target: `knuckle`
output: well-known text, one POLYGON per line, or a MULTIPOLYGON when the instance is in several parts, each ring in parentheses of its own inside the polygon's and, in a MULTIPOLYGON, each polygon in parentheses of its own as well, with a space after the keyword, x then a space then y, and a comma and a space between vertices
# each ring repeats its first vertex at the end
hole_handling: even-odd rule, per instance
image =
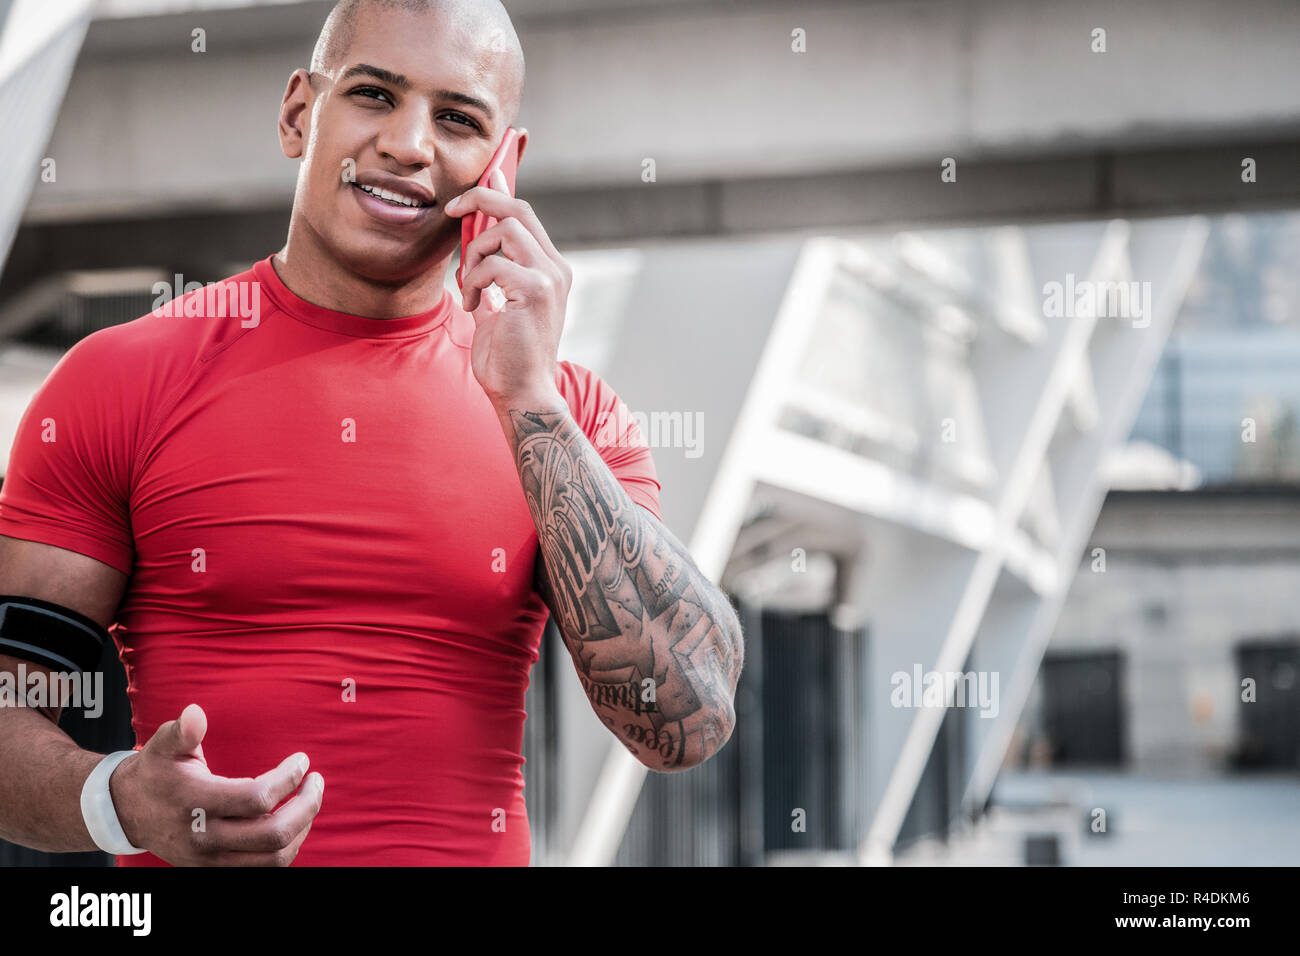
POLYGON ((216 850, 215 841, 210 832, 205 830, 201 831, 191 831, 189 838, 189 844, 192 851, 201 855, 210 855, 216 850))
POLYGON ((294 836, 289 826, 282 822, 276 821, 269 830, 268 836, 272 846, 279 850, 286 848, 291 844, 294 836))
POLYGON ((251 806, 255 812, 263 814, 269 813, 274 808, 275 802, 274 795, 269 784, 259 784, 251 795, 251 806))

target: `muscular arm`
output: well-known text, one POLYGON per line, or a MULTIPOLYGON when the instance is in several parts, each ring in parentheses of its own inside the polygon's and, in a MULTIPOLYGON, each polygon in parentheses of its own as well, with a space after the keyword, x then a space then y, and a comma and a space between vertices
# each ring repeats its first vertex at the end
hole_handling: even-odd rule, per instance
MULTIPOLYGON (((82 750, 57 724, 62 710, 57 706, 42 709, 0 706, 0 838, 48 852, 93 851, 97 849, 85 827, 80 808, 80 791, 86 779, 103 755, 82 750)), ((127 581, 125 574, 87 557, 37 543, 0 536, 0 593, 43 599, 76 610, 106 627, 112 620, 127 581)), ((0 670, 16 675, 20 661, 0 653, 0 670)), ((26 661, 27 673, 50 670, 26 661)))
POLYGON ((703 576, 684 547, 659 520, 633 502, 570 415, 567 405, 551 400, 499 413, 514 455, 540 544, 536 586, 552 611, 593 709, 604 723, 645 766, 666 772, 688 769, 713 756, 730 737, 735 723, 734 697, 743 662, 743 637, 736 614, 723 594, 703 576))

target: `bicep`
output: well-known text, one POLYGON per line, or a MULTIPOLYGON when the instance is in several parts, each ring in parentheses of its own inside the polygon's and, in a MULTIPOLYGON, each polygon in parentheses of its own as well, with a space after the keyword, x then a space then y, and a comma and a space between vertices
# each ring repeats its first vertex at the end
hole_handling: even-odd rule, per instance
POLYGON ((80 553, 41 543, 0 535, 0 594, 33 598, 57 604, 85 615, 106 628, 112 623, 129 577, 115 568, 80 553))
MULTIPOLYGON (((129 578, 120 571, 96 560, 72 551, 40 543, 0 535, 0 595, 31 598, 57 604, 84 615, 106 628, 112 623, 129 578)), ((0 653, 0 670, 17 679, 21 663, 29 676, 38 671, 48 675, 51 669, 40 664, 0 653)), ((56 725, 62 712, 60 707, 52 706, 42 710, 56 725)))

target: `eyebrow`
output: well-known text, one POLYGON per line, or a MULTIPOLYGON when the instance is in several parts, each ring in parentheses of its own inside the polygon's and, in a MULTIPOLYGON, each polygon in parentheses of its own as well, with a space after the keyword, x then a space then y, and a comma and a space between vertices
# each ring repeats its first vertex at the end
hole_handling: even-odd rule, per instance
MULTIPOLYGON (((360 63, 350 68, 342 74, 338 82, 342 82, 353 76, 368 76, 379 80, 404 91, 410 89, 412 84, 406 76, 370 64, 360 63)), ((494 118, 494 111, 488 103, 481 99, 459 91, 442 89, 433 91, 437 97, 455 102, 478 109, 490 120, 494 118)))

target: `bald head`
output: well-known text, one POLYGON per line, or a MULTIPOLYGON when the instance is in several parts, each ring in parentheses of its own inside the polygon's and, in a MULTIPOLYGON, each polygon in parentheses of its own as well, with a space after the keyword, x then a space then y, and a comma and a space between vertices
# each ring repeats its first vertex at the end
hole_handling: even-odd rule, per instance
POLYGON ((312 72, 333 75, 334 70, 346 57, 354 36, 359 16, 365 11, 398 11, 430 14, 430 29, 452 31, 479 48, 498 55, 493 58, 502 106, 508 125, 513 125, 523 93, 525 70, 523 52, 509 15, 499 0, 339 0, 328 16, 315 45, 310 66, 312 72))

